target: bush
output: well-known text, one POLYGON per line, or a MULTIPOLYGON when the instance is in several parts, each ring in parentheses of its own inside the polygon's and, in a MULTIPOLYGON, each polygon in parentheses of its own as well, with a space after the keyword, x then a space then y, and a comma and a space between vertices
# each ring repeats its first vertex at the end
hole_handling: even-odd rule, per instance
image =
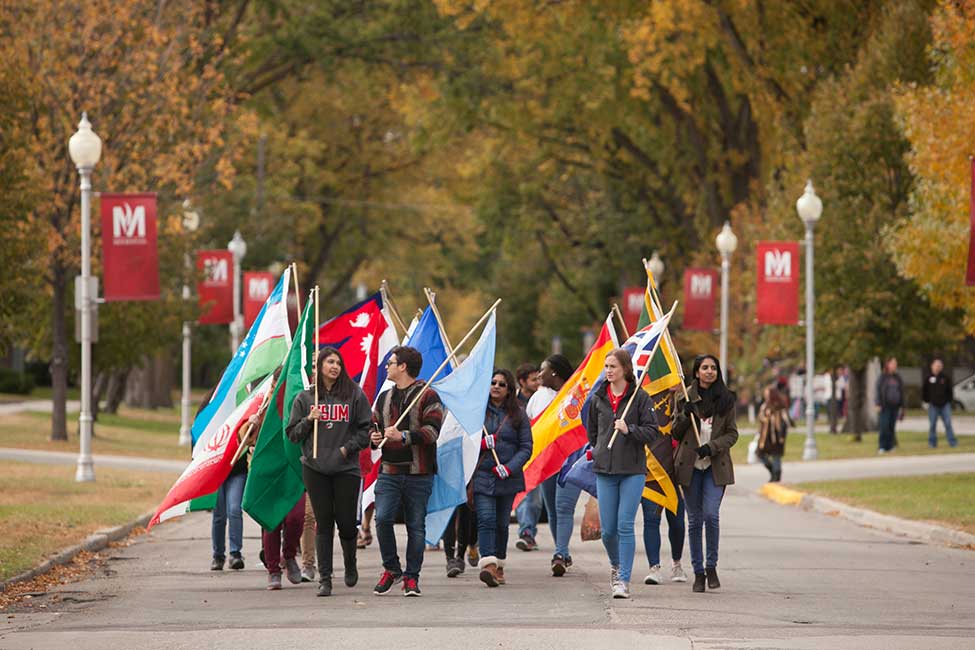
POLYGON ((33 378, 29 375, 6 368, 0 368, 0 393, 7 393, 29 395, 35 386, 33 378))

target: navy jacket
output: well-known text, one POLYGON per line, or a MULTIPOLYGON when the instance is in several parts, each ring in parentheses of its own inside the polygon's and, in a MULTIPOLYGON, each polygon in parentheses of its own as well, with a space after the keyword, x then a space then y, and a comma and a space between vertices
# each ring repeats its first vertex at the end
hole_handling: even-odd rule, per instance
POLYGON ((496 465, 493 454, 487 449, 481 451, 476 470, 473 479, 473 492, 496 496, 515 495, 525 490, 523 467, 531 456, 533 445, 530 422, 523 409, 519 408, 519 414, 515 422, 501 409, 489 402, 485 416, 485 428, 487 433, 495 436, 495 451, 502 464, 506 466, 511 473, 509 478, 502 480, 495 475, 493 469, 496 465))

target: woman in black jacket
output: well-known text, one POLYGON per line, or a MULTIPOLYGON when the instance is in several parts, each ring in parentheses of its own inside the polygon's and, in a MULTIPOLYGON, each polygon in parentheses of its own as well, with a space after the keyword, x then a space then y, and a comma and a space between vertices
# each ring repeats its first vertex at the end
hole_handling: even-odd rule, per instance
POLYGON ((473 494, 481 557, 478 563, 480 580, 491 588, 505 583, 504 569, 511 511, 515 496, 526 488, 522 468, 532 454, 532 437, 530 423, 516 396, 516 385, 513 374, 505 369, 498 369, 493 374, 482 436, 481 451, 477 468, 473 477, 473 494))
POLYGON ((586 426, 596 478, 602 540, 611 564, 611 589, 614 598, 629 598, 629 585, 635 551, 634 520, 641 501, 647 469, 646 460, 646 446, 660 436, 649 395, 637 387, 630 355, 625 350, 615 349, 607 355, 604 368, 606 378, 591 389, 586 426), (624 416, 624 411, 632 396, 634 401, 624 416))
POLYGON ((318 384, 318 404, 316 409, 313 389, 302 391, 295 399, 286 433, 290 440, 302 445, 303 481, 317 520, 316 549, 320 575, 318 596, 330 596, 332 588, 332 562, 334 527, 337 523, 343 553, 346 585, 352 588, 358 581, 356 561, 357 521, 361 477, 358 452, 368 446, 372 411, 368 400, 360 387, 353 382, 346 371, 342 357, 337 349, 325 346, 318 354, 315 380, 318 384), (318 444, 315 450, 313 431, 316 418, 318 422, 318 444))

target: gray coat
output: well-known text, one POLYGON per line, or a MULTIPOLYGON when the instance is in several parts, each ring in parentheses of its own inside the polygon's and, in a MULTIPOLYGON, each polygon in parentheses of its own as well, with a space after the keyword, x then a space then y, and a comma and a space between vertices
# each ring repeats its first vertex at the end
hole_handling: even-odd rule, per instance
MULTIPOLYGON (((713 480, 718 487, 734 484, 735 480, 730 448, 735 444, 739 436, 735 419, 735 410, 733 406, 728 413, 721 415, 715 414, 712 419, 712 430, 711 439, 708 443, 711 450, 711 465, 713 480)), ((672 436, 680 442, 675 459, 675 472, 679 483, 685 487, 690 485, 695 462, 699 458, 695 450, 699 445, 689 418, 683 413, 681 400, 672 431, 672 436)), ((696 383, 687 388, 691 403, 701 402, 696 383)))
MULTIPOLYGON (((652 401, 645 391, 639 389, 624 420, 629 430, 627 434, 619 433, 611 449, 607 446, 614 432, 614 423, 618 416, 614 413, 606 389, 607 383, 604 379, 591 390, 586 425, 589 442, 593 449, 593 470, 597 473, 613 475, 645 475, 647 471, 646 456, 646 446, 661 436, 652 407, 652 401)), ((618 408, 621 414, 634 390, 634 384, 629 384, 618 408)))
POLYGON ((359 452, 368 446, 372 413, 370 404, 362 390, 356 387, 353 398, 347 401, 339 400, 327 392, 319 392, 319 406, 324 417, 318 421, 318 442, 317 459, 313 453, 313 421, 306 419, 315 398, 310 390, 300 392, 293 403, 289 422, 285 432, 291 441, 300 444, 302 449, 302 464, 315 471, 325 475, 344 474, 360 475, 359 452))

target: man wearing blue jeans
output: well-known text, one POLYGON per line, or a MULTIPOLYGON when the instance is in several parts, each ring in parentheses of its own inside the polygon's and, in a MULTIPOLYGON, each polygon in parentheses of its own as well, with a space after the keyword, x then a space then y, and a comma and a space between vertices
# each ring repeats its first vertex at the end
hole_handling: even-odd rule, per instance
POLYGON ((958 446, 953 429, 951 418, 951 410, 953 399, 953 391, 950 379, 943 373, 944 365, 940 358, 935 358, 930 367, 931 375, 922 383, 922 401, 928 404, 929 426, 929 447, 937 448, 937 423, 939 416, 944 423, 947 441, 950 447, 958 446))
POLYGON ((519 539, 516 543, 517 548, 524 551, 531 551, 536 549, 537 524, 540 517, 543 505, 542 492, 542 487, 538 486, 527 494, 515 510, 516 518, 519 526, 518 535, 519 539))
POLYGON ((425 523, 427 504, 432 491, 433 475, 393 475, 381 473, 377 478, 375 491, 376 507, 375 517, 377 534, 383 567, 394 576, 400 575, 410 578, 418 579, 424 555, 425 523), (406 566, 404 572, 398 554, 394 528, 394 524, 398 509, 402 503, 404 521, 407 531, 406 566))
POLYGON ((241 556, 243 527, 242 508, 242 497, 247 475, 247 455, 241 457, 231 470, 230 474, 218 490, 216 497, 216 503, 212 513, 212 557, 211 570, 222 570, 226 559, 225 553, 228 523, 229 521, 230 568, 236 570, 244 569, 244 562, 241 556))

